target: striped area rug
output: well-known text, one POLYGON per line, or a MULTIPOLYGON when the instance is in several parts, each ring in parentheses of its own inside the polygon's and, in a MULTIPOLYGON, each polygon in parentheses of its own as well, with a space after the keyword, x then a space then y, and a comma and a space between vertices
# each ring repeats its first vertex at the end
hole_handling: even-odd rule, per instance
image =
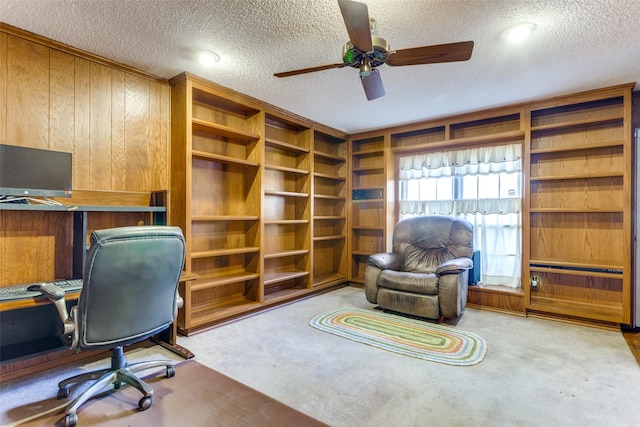
POLYGON ((475 365, 483 360, 486 353, 487 346, 484 339, 472 333, 463 331, 451 326, 435 324, 391 314, 351 307, 342 307, 318 315, 310 321, 311 327, 355 341, 401 354, 430 361, 459 366, 475 365))

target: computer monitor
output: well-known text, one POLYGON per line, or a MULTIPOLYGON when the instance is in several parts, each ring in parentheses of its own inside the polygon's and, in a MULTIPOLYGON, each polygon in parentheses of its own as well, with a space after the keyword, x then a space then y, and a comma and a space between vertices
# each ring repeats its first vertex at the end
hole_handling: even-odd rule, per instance
POLYGON ((6 198, 11 197, 72 197, 72 153, 0 144, 0 197, 6 198))

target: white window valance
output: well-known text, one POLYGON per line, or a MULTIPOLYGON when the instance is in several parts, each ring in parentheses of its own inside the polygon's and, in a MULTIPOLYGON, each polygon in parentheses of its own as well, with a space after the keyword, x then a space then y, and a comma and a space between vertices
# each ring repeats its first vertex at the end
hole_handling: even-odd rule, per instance
POLYGON ((400 179, 415 179, 431 177, 477 175, 506 172, 519 172, 521 168, 522 144, 509 144, 509 145, 478 147, 460 150, 428 153, 400 157, 400 179))

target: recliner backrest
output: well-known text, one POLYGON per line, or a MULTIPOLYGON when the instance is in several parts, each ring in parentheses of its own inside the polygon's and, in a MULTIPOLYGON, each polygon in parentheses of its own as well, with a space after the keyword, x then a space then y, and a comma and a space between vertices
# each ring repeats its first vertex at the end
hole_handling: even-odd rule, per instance
POLYGON ((446 216, 432 215, 408 218, 396 223, 393 234, 393 251, 402 255, 404 262, 403 271, 427 273, 434 273, 439 265, 446 261, 456 258, 465 257, 471 257, 473 253, 473 225, 462 219, 446 216))
POLYGON ((78 346, 82 348, 111 348, 117 345, 125 345, 145 339, 164 329, 174 321, 177 288, 185 257, 185 242, 180 228, 163 226, 144 226, 140 227, 122 227, 93 232, 85 266, 84 282, 77 309, 80 336, 78 346))

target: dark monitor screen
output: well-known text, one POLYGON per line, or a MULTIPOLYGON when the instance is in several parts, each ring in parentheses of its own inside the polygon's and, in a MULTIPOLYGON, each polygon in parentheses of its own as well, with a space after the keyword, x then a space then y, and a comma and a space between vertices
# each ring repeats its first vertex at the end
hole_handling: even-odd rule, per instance
POLYGON ((26 197, 33 196, 56 197, 71 197, 72 191, 72 154, 70 153, 0 144, 0 196, 26 197))

